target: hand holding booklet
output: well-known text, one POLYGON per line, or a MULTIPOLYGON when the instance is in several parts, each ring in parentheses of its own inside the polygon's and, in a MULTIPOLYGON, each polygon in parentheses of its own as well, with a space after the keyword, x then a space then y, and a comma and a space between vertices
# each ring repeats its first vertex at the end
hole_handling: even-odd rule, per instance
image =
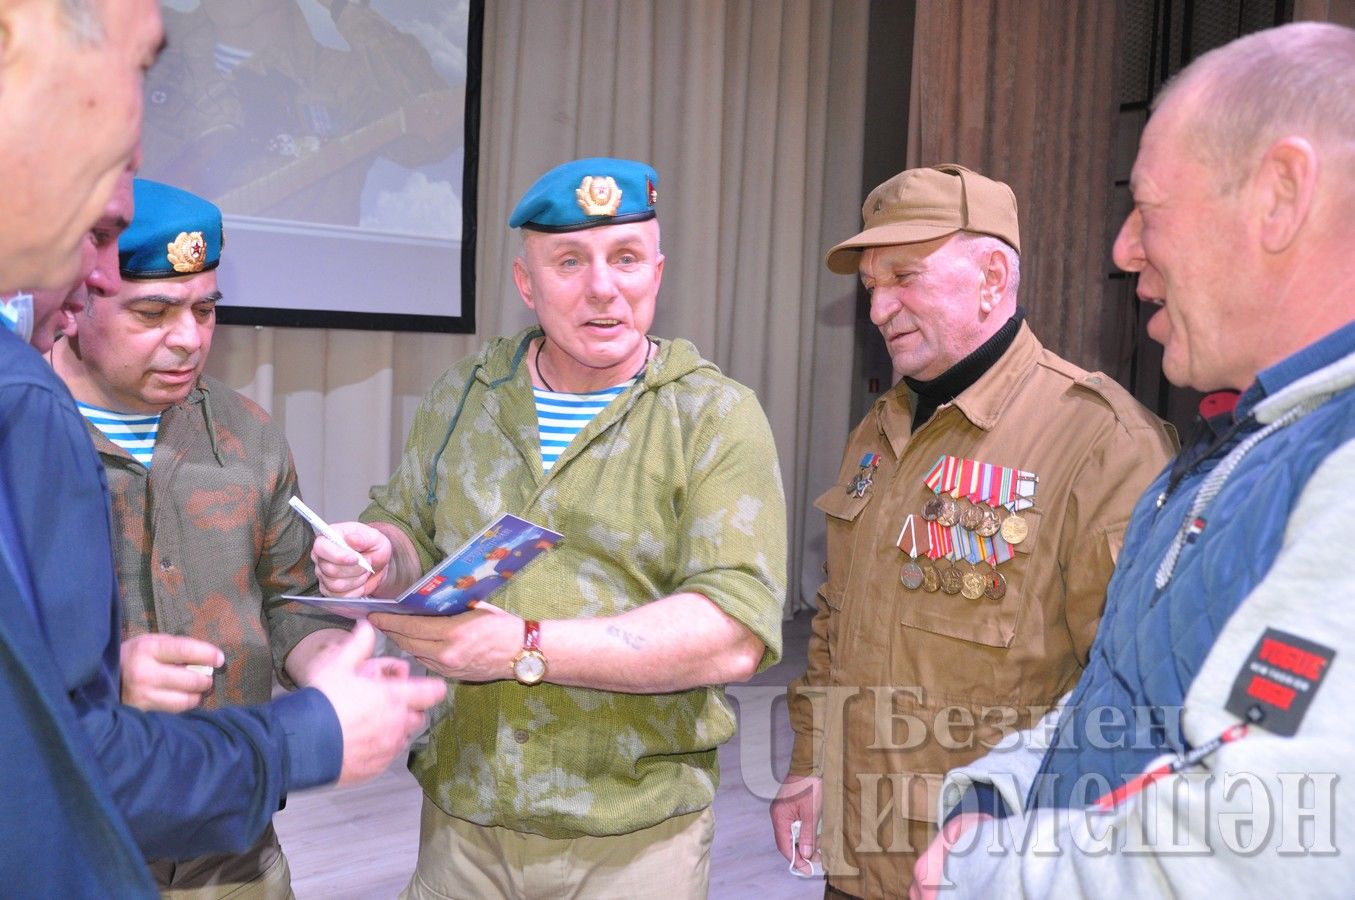
POLYGON ((303 595, 284 595, 286 599, 297 600, 327 611, 359 620, 371 612, 432 616, 455 615, 482 604, 487 605, 487 598, 507 583, 525 566, 543 552, 553 548, 563 539, 561 534, 510 514, 504 514, 433 568, 397 598, 337 598, 303 595))

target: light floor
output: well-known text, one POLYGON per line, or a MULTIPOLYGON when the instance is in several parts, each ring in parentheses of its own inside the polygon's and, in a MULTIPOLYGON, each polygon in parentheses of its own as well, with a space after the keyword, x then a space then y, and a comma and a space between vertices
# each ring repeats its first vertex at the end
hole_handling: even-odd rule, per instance
MULTIPOLYGON (((794 879, 773 843, 767 807, 789 760, 791 736, 782 695, 784 686, 803 671, 811 614, 802 613, 784 626, 784 660, 746 684, 728 689, 736 702, 740 721, 739 734, 720 750, 721 784, 715 802, 716 831, 712 859, 711 899, 716 900, 806 900, 823 896, 822 880, 794 879)), ((400 761, 382 776, 366 784, 347 788, 330 788, 294 795, 274 820, 292 869, 294 890, 299 900, 378 900, 396 897, 407 881, 416 860, 421 791, 400 761)))

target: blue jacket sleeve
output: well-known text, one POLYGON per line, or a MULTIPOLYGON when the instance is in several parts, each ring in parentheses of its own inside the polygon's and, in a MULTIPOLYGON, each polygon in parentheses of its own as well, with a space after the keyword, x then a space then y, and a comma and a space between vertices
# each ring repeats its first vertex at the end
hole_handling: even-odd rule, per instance
POLYGON ((143 712, 115 704, 90 705, 77 713, 106 775, 114 798, 144 854, 151 858, 184 858, 210 852, 240 852, 255 842, 289 791, 328 783, 338 776, 341 736, 334 710, 319 691, 306 689, 258 707, 227 708, 176 715, 143 712))
POLYGON ((996 818, 1004 818, 1011 815, 1006 803, 990 783, 974 783, 959 802, 949 810, 942 823, 944 825, 963 813, 984 813, 996 818))
POLYGON ((289 791, 334 781, 341 767, 342 739, 334 709, 319 691, 307 690, 260 707, 197 712, 178 716, 137 711, 120 705, 118 662, 121 630, 111 544, 111 529, 103 471, 68 392, 36 353, 5 334, 0 342, 0 470, 9 489, 23 557, 31 574, 39 623, 76 716, 107 779, 108 788, 143 853, 149 857, 183 858, 209 852, 238 852, 255 841, 289 791))

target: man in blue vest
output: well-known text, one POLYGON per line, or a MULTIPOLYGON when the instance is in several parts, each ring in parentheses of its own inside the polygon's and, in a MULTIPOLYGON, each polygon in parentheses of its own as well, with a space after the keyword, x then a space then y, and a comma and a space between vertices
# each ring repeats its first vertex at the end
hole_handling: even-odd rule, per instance
POLYGON ((949 774, 941 801, 945 828, 916 868, 921 896, 953 883, 955 896, 1273 896, 1297 890, 1317 897, 1349 893, 1355 824, 1350 706, 1355 694, 1355 617, 1345 589, 1349 537, 1355 525, 1355 155, 1355 29, 1304 22, 1253 34, 1201 57, 1163 88, 1143 135, 1130 182, 1134 205, 1115 243, 1115 263, 1138 276, 1137 296, 1155 308, 1147 332, 1164 346, 1163 368, 1171 382, 1204 391, 1235 389, 1241 396, 1225 426, 1184 451, 1138 501, 1086 672, 1062 705, 1034 730, 1013 734, 993 754, 949 774))

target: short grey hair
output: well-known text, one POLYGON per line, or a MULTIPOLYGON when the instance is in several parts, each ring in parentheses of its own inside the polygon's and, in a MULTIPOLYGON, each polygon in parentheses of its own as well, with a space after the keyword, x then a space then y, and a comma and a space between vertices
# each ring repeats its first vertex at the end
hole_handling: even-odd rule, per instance
POLYGON ((965 253, 977 265, 981 265, 985 256, 994 251, 1002 252, 1008 261, 1008 282, 1004 298, 1016 299, 1020 281, 1020 255, 1013 247, 1001 239, 985 234, 961 231, 956 233, 955 246, 965 253))
POLYGON ((72 35, 81 42, 95 44, 102 42, 105 33, 102 20, 93 0, 60 0, 64 19, 72 35))
POLYGON ((1175 76, 1154 99, 1154 110, 1183 89, 1196 91, 1190 117, 1191 137, 1203 162, 1218 169, 1225 192, 1235 189, 1251 174, 1266 149, 1277 139, 1296 133, 1324 146, 1355 152, 1355 30, 1327 23, 1295 23, 1251 34, 1204 54, 1175 76))

